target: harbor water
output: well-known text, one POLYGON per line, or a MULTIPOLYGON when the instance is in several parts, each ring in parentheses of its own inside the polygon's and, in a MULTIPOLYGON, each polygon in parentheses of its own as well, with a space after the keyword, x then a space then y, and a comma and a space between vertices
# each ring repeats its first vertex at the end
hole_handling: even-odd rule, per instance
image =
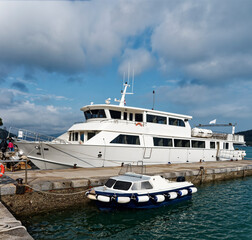
MULTIPOLYGON (((162 207, 157 209, 141 210, 134 210, 107 212, 100 212, 95 205, 91 203, 85 206, 63 211, 51 212, 45 214, 35 215, 21 219, 22 223, 27 227, 28 231, 34 239, 188 239, 252 239, 252 177, 247 177, 239 179, 200 185, 197 193, 193 196, 192 200, 171 206, 162 207)), ((248 158, 252 158, 252 146, 246 148, 248 158)))

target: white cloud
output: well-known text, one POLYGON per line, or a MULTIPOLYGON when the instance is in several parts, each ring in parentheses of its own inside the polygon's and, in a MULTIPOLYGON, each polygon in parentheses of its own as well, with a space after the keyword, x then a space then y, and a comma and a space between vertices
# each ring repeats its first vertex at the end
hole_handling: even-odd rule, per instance
POLYGON ((50 105, 46 106, 38 105, 28 101, 17 102, 17 100, 13 106, 5 109, 0 108, 1 114, 1 118, 3 119, 4 123, 8 123, 8 126, 23 128, 44 133, 51 133, 51 131, 56 132, 61 132, 68 129, 74 122, 81 118, 80 113, 79 116, 72 113, 72 109, 68 108, 57 107, 50 105))
POLYGON ((227 81, 231 78, 251 78, 252 74, 251 70, 252 34, 250 27, 252 6, 250 0, 244 0, 242 4, 234 0, 228 0, 196 1, 192 0, 182 1, 119 1, 94 0, 89 2, 84 1, 36 1, 16 2, 0 1, 0 32, 4 33, 0 39, 0 65, 2 62, 2 69, 7 66, 23 65, 32 68, 41 68, 52 72, 75 73, 89 71, 94 71, 111 63, 115 59, 123 59, 118 72, 124 72, 129 59, 139 66, 136 74, 153 67, 153 54, 160 64, 160 69, 167 70, 169 74, 178 71, 184 79, 196 79, 202 82, 218 81, 220 77, 223 81, 227 81), (141 38, 147 29, 151 42, 141 38), (137 61, 132 55, 138 56, 143 63, 137 61))
POLYGON ((129 62, 137 75, 156 67, 168 78, 169 87, 163 86, 161 81, 151 82, 162 95, 163 103, 169 102, 199 116, 209 116, 211 112, 226 116, 235 114, 238 119, 250 115, 252 110, 249 104, 251 102, 252 58, 252 34, 251 30, 252 14, 252 5, 250 0, 245 0, 241 3, 235 0, 207 0, 197 1, 193 0, 179 1, 153 0, 155 1, 94 0, 88 1, 0 1, 0 84, 7 84, 10 73, 16 69, 25 68, 28 76, 18 80, 29 86, 29 92, 23 92, 16 90, 0 89, 1 113, 10 121, 29 125, 29 121, 35 126, 40 127, 40 123, 47 127, 67 125, 70 116, 49 101, 56 100, 70 100, 62 96, 30 93, 31 87, 36 88, 35 83, 26 80, 32 79, 37 69, 55 73, 71 73, 73 77, 69 77, 69 82, 79 82, 82 72, 96 72, 112 63, 116 65, 120 64, 118 69, 120 73, 127 72, 129 62), (41 104, 46 101, 47 107, 41 104))
POLYGON ((56 107, 52 106, 53 105, 48 105, 46 108, 49 112, 56 113, 58 112, 56 107))
POLYGON ((244 119, 252 117, 252 105, 250 104, 252 101, 252 84, 242 80, 239 84, 231 85, 223 87, 216 86, 211 88, 207 86, 194 84, 195 85, 169 86, 161 86, 156 89, 157 95, 162 102, 166 102, 170 104, 174 104, 178 108, 184 107, 182 108, 189 114, 197 117, 195 118, 203 118, 212 116, 216 118, 227 118, 244 119))
MULTIPOLYGON (((30 130, 40 131, 44 133, 49 133, 52 131, 57 132, 61 132, 67 129, 75 122, 81 119, 82 115, 77 111, 76 113, 72 113, 72 109, 69 107, 61 107, 53 105, 54 104, 44 106, 40 104, 35 104, 29 94, 25 94, 17 90, 5 89, 0 89, 0 116, 3 120, 4 124, 9 126, 23 128, 30 130), (28 100, 23 100, 24 95, 28 100)), ((51 97, 58 97, 56 96, 48 96, 51 97)))
POLYGON ((251 66, 251 58, 252 46, 251 42, 252 36, 248 22, 251 22, 251 14, 252 6, 250 1, 243 1, 243 5, 235 1, 180 1, 172 11, 168 10, 166 16, 154 30, 152 37, 152 47, 154 52, 158 54, 161 68, 171 74, 173 70, 180 71, 182 76, 188 79, 196 79, 201 82, 214 83, 223 82, 238 79, 251 79, 252 75, 251 66))
POLYGON ((154 17, 158 14, 150 15, 151 7, 155 3, 147 4, 142 4, 142 1, 107 1, 75 2, 67 1, 43 2, 39 1, 15 2, 9 2, 5 1, 0 3, 0 30, 2 33, 0 40, 0 62, 7 64, 21 64, 45 69, 48 71, 73 72, 84 71, 103 66, 111 62, 113 58, 118 57, 124 47, 128 37, 138 35, 148 27, 153 26, 154 17))
POLYGON ((134 74, 137 75, 138 75, 145 71, 150 69, 154 66, 155 62, 154 58, 147 50, 140 48, 142 49, 126 49, 122 57, 122 62, 119 67, 119 71, 121 75, 128 72, 128 66, 130 66, 131 73, 134 69, 134 74))

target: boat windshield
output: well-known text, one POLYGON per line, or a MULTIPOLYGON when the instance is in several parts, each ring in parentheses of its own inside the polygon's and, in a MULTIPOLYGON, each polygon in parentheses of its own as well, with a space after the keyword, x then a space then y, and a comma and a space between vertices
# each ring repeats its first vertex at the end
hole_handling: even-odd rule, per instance
POLYGON ((124 190, 129 190, 130 186, 131 188, 132 183, 130 182, 120 181, 116 181, 115 185, 114 185, 113 189, 124 190))
POLYGON ((84 117, 85 115, 86 120, 93 118, 106 118, 106 115, 104 109, 94 109, 92 110, 90 109, 84 112, 84 117))
POLYGON ((117 180, 112 179, 108 179, 108 180, 105 184, 105 186, 111 188, 114 184, 116 181, 117 180))

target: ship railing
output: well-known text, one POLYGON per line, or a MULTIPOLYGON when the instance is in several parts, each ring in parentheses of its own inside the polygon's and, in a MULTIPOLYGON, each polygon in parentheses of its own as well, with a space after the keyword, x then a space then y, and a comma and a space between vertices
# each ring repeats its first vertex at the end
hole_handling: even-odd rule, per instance
MULTIPOLYGON (((115 124, 122 123, 128 125, 136 125, 137 123, 141 123, 142 126, 146 126, 147 123, 144 122, 134 121, 119 119, 103 119, 105 120, 100 120, 100 123, 106 122, 117 123, 115 124)), ((98 119, 97 120, 98 122, 98 119)))
POLYGON ((47 135, 39 133, 24 129, 12 127, 10 127, 9 130, 9 136, 11 132, 11 134, 14 135, 18 142, 19 141, 24 141, 41 142, 47 142, 62 143, 66 143, 66 141, 62 139, 56 138, 52 136, 47 135))
POLYGON ((146 167, 147 166, 143 165, 143 161, 139 161, 138 160, 137 165, 129 164, 123 164, 121 167, 120 172, 119 170, 119 175, 126 174, 124 173, 131 172, 139 174, 146 174, 146 167))

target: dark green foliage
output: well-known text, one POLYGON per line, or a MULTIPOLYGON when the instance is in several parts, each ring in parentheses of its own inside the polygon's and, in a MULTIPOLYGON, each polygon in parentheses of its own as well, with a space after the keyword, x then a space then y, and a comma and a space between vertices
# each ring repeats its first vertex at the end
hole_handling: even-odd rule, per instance
POLYGON ((236 134, 244 135, 246 143, 246 145, 251 146, 252 146, 252 130, 248 130, 246 131, 239 132, 236 134))

